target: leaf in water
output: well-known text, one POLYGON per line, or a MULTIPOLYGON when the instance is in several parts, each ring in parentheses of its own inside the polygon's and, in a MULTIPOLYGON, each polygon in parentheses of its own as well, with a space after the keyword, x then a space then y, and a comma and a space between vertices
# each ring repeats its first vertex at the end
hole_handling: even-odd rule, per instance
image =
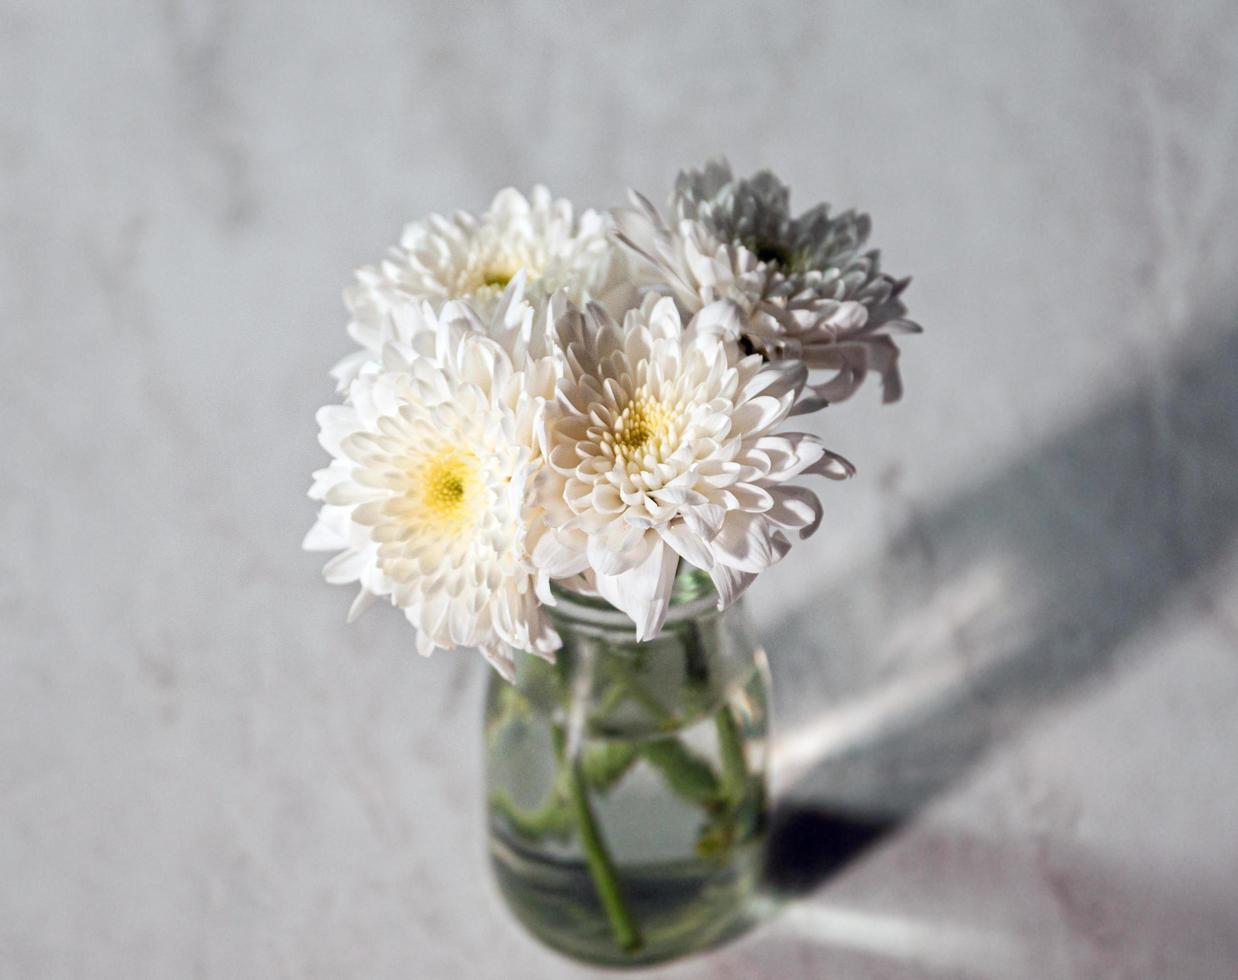
POLYGON ((671 789, 681 796, 697 804, 709 805, 717 800, 720 790, 718 778, 713 769, 704 759, 689 750, 679 739, 665 738, 644 743, 640 750, 643 757, 663 775, 671 789))
POLYGON ((582 753, 581 766, 584 777, 592 788, 602 791, 610 789, 622 778, 631 767, 637 756, 637 750, 632 744, 623 742, 613 742, 602 745, 592 745, 582 753))
POLYGON ((556 789, 542 806, 535 810, 526 810, 518 806, 507 792, 500 790, 491 794, 490 803, 492 811, 502 816, 516 833, 534 841, 549 836, 567 839, 575 828, 570 802, 556 789))

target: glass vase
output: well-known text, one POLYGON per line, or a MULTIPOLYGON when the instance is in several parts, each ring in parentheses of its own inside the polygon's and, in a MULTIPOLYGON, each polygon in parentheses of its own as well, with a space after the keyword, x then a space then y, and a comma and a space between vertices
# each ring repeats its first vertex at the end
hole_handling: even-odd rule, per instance
POLYGON ((665 960, 717 944, 751 924, 767 816, 766 765, 769 695, 765 656, 754 643, 740 603, 720 613, 708 577, 691 570, 678 576, 669 616, 658 638, 637 643, 630 620, 605 602, 563 592, 550 612, 564 642, 554 664, 519 653, 514 685, 493 675, 486 700, 485 740, 490 850, 498 884, 509 906, 530 932, 550 946, 579 960, 606 965, 638 965, 665 960))

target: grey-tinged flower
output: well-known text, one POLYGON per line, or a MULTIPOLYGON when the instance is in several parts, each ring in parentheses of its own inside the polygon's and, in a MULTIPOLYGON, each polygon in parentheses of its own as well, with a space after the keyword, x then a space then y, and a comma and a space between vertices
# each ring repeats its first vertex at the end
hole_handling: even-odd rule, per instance
POLYGON ((881 375, 884 401, 896 401, 902 393, 894 335, 921 331, 908 317, 901 297, 910 279, 896 279, 881 271, 879 251, 865 248, 871 229, 870 218, 851 209, 831 216, 828 204, 819 205, 796 217, 790 212, 790 190, 769 170, 738 180, 725 161, 713 161, 701 169, 680 172, 671 201, 672 225, 667 225, 646 198, 632 194, 635 209, 617 212, 617 239, 644 260, 652 274, 645 287, 673 295, 688 314, 720 298, 734 301, 746 312, 743 344, 772 361, 798 360, 811 369, 833 370, 834 374, 824 383, 809 386, 800 412, 850 397, 870 370, 881 375))

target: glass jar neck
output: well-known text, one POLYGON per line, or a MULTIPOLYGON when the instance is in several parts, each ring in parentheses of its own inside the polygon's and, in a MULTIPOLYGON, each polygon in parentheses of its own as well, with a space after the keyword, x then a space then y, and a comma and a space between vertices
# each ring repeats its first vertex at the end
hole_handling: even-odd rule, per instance
MULTIPOLYGON (((587 595, 553 584, 551 588, 557 603, 546 610, 561 635, 582 633, 605 636, 617 642, 635 643, 635 628, 630 618, 607 601, 597 596, 587 595)), ((673 584, 669 609, 661 634, 673 633, 688 623, 717 611, 717 594, 708 573, 681 562, 673 584)))
POLYGON ((677 574, 670 610, 658 636, 638 642, 631 618, 604 600, 558 589, 556 606, 546 608, 563 642, 552 665, 531 656, 517 658, 517 686, 531 699, 549 706, 555 702, 582 705, 588 731, 602 736, 651 737, 688 725, 713 711, 737 684, 743 684, 754 671, 756 650, 742 606, 737 603, 722 611, 717 608, 717 594, 708 575, 690 567, 677 574))

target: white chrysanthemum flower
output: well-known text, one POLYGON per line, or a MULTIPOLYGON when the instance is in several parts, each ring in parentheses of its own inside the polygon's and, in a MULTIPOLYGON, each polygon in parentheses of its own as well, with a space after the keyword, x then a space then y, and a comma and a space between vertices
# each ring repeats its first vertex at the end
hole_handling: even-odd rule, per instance
POLYGON ((436 214, 406 226, 399 244, 380 265, 360 269, 344 298, 352 316, 347 331, 362 349, 341 361, 333 370, 342 391, 367 361, 376 360, 386 340, 400 337, 400 328, 390 320, 427 302, 437 311, 448 301, 464 301, 485 320, 503 301, 504 292, 518 275, 523 278, 522 297, 537 308, 562 289, 576 303, 594 300, 621 311, 635 294, 626 274, 626 258, 610 239, 611 217, 589 209, 576 218, 570 201, 553 198, 548 188, 536 186, 528 198, 511 187, 499 192, 486 212, 479 217, 460 211, 448 218, 436 214))
POLYGON ((545 464, 536 479, 530 516, 533 563, 556 580, 583 575, 602 597, 632 617, 641 640, 658 634, 665 617, 679 558, 710 573, 725 608, 763 571, 790 548, 787 529, 808 536, 820 522, 821 506, 810 490, 787 482, 806 473, 845 479, 854 469, 808 434, 776 432, 796 401, 804 381, 803 367, 779 368, 738 352, 741 311, 728 301, 705 306, 685 328, 673 299, 666 298, 629 312, 622 327, 594 304, 584 315, 570 310, 557 324, 564 365, 555 403, 544 415, 539 430, 545 464))
POLYGON ((735 179, 726 162, 713 162, 702 171, 681 172, 672 199, 673 227, 667 225, 652 205, 640 195, 632 194, 636 210, 618 212, 618 239, 648 263, 655 277, 648 285, 674 296, 688 314, 722 298, 736 302, 744 311, 743 347, 773 361, 793 361, 836 372, 829 381, 812 387, 813 395, 799 410, 850 397, 871 369, 882 377, 884 401, 895 401, 902 395, 893 334, 918 332, 920 328, 906 317, 901 295, 909 280, 896 280, 881 271, 878 250, 862 251, 872 226, 868 216, 851 211, 832 216, 824 203, 795 218, 789 211, 789 189, 767 170, 747 179, 735 179))
POLYGON ((316 475, 310 496, 325 503, 304 545, 310 550, 340 550, 323 571, 329 582, 360 582, 361 592, 350 613, 352 619, 376 596, 388 597, 417 628, 417 650, 427 656, 436 648, 477 647, 506 677, 512 677, 511 647, 549 656, 560 643, 537 601, 538 576, 525 551, 527 530, 522 513, 529 482, 540 461, 535 431, 547 398, 553 396, 556 371, 552 358, 528 357, 533 311, 524 306, 523 335, 512 310, 503 310, 500 326, 482 324, 468 308, 452 303, 437 314, 427 305, 421 308, 420 350, 388 343, 380 362, 367 365, 349 387, 347 404, 324 407, 319 413, 320 441, 334 459, 316 475), (520 347, 523 370, 515 368, 509 349, 520 347))

